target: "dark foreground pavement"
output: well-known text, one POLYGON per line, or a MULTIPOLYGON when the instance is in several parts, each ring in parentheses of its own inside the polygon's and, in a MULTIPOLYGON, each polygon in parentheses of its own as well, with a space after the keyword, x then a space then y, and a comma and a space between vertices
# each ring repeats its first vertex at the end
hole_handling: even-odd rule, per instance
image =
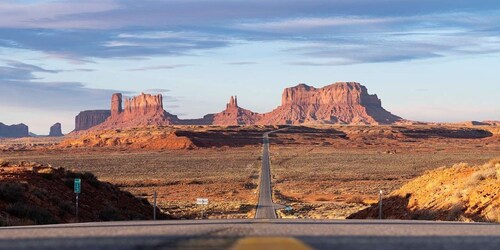
POLYGON ((195 249, 352 249, 500 249, 500 224, 440 222, 386 220, 382 221, 369 220, 203 220, 117 222, 103 223, 90 223, 0 228, 0 249, 195 249))

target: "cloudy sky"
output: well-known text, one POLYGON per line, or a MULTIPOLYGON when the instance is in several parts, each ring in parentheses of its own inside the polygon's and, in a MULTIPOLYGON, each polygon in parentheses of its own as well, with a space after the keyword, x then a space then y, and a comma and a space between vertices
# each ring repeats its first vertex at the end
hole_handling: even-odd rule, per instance
POLYGON ((164 94, 165 110, 184 118, 194 118, 221 111, 231 95, 238 95, 240 106, 259 112, 267 112, 279 105, 282 89, 300 83, 321 87, 337 81, 358 81, 380 97, 386 109, 407 119, 429 121, 500 120, 500 0, 303 0, 230 0, 226 1, 194 0, 149 1, 125 0, 54 1, 44 0, 1 0, 0 5, 0 122, 11 124, 25 122, 33 133, 46 134, 53 123, 62 121, 64 133, 74 129, 74 116, 81 110, 109 108, 110 96, 114 91, 132 95, 145 91, 164 94))

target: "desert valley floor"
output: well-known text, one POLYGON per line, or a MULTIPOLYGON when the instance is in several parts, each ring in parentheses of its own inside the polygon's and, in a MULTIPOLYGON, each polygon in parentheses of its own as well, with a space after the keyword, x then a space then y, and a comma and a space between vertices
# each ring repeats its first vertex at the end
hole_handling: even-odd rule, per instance
MULTIPOLYGON (((10 161, 38 162, 81 172, 92 172, 101 180, 114 184, 136 196, 152 200, 154 191, 158 192, 158 203, 163 212, 174 218, 198 218, 203 208, 208 218, 250 218, 254 216, 257 197, 261 159, 261 135, 278 127, 268 126, 234 127, 196 127, 160 127, 144 129, 109 131, 105 137, 92 135, 67 137, 64 142, 44 138, 41 143, 28 141, 31 146, 22 146, 23 140, 2 140, 0 158, 10 161), (159 143, 156 148, 134 147, 140 145, 139 135, 159 136, 165 140, 171 139, 172 133, 191 142, 187 148, 186 143, 176 144, 180 149, 172 149, 172 143, 159 143), (194 203, 197 197, 209 197, 210 205, 202 208, 194 203), (127 137, 127 143, 123 143, 123 137, 127 137)), ((379 189, 387 194, 399 188, 404 184, 430 170, 463 162, 475 165, 500 157, 500 139, 497 127, 443 126, 317 126, 313 127, 295 126, 271 135, 271 166, 275 202, 293 207, 292 213, 278 212, 279 216, 290 218, 344 218, 377 202, 379 189)))

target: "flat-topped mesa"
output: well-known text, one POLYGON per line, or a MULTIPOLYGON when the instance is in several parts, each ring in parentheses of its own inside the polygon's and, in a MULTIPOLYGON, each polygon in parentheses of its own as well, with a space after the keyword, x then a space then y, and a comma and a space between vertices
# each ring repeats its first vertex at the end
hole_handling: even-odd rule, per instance
POLYGON ((314 123, 334 123, 357 124, 389 124, 401 120, 401 118, 394 115, 382 108, 380 99, 375 95, 370 95, 365 87, 356 82, 338 82, 318 89, 304 84, 300 84, 294 87, 285 89, 282 96, 282 105, 273 111, 265 114, 258 124, 289 124, 314 123))
POLYGON ((356 105, 360 104, 373 105, 381 105, 381 102, 376 95, 369 95, 365 86, 363 86, 359 83, 355 82, 340 82, 318 89, 302 83, 296 86, 297 87, 286 88, 282 96, 282 106, 291 105, 330 105, 334 104, 345 105, 356 105))
POLYGON ((14 138, 25 137, 29 137, 29 130, 28 126, 22 123, 21 124, 11 125, 6 125, 0 122, 0 137, 9 137, 14 138))
POLYGON ((56 123, 52 126, 50 127, 49 136, 64 136, 64 134, 62 132, 61 123, 58 122, 56 123))
POLYGON ((75 118, 75 131, 80 131, 89 129, 102 123, 111 116, 111 114, 110 110, 86 110, 88 111, 83 111, 78 114, 75 118))
POLYGON ((141 95, 130 98, 125 98, 125 103, 124 101, 125 106, 123 112, 127 115, 146 115, 152 113, 164 113, 163 104, 163 99, 161 94, 155 95, 141 93, 141 95))
POLYGON ((96 130, 126 128, 148 126, 154 126, 173 125, 178 123, 179 119, 175 116, 163 110, 163 99, 161 94, 155 95, 141 93, 139 96, 124 99, 124 106, 122 109, 122 95, 118 93, 112 95, 111 108, 111 116, 106 121, 99 125, 92 128, 96 130))

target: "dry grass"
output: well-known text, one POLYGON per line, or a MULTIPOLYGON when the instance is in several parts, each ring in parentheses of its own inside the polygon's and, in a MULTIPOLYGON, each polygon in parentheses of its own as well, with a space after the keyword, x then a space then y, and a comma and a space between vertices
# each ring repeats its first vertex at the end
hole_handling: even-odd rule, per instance
MULTIPOLYGON (((389 193, 429 170, 459 162, 478 164, 500 155, 500 136, 474 138, 477 131, 455 128, 449 133, 444 127, 356 126, 325 126, 325 128, 307 128, 295 127, 290 131, 282 131, 271 136, 271 155, 273 182, 278 201, 298 207, 294 217, 325 218, 339 218, 376 201, 379 189, 389 193)), ((261 161, 260 133, 271 128, 252 128, 247 131, 243 128, 183 128, 182 136, 190 137, 201 146, 197 150, 133 150, 126 148, 96 148, 61 150, 0 152, 0 159, 34 161, 69 169, 92 172, 100 179, 111 182, 136 195, 151 199, 154 191, 158 192, 159 202, 164 209, 179 217, 194 218, 202 209, 193 204, 196 197, 206 197, 210 199, 209 212, 212 217, 250 217, 257 199, 258 177, 261 161)), ((472 183, 483 178, 492 178, 493 172, 486 171, 472 178, 472 183)))
POLYGON ((92 172, 101 180, 110 182, 118 185, 123 189, 132 193, 137 196, 147 198, 152 201, 154 191, 158 192, 158 203, 164 208, 175 208, 169 210, 174 217, 185 218, 194 218, 200 214, 201 208, 194 205, 196 197, 209 197, 213 212, 213 217, 228 217, 232 218, 252 216, 253 206, 256 202, 257 197, 256 192, 260 163, 258 159, 261 150, 259 146, 229 149, 203 149, 192 151, 129 151, 95 150, 73 150, 38 152, 18 152, 5 154, 1 156, 11 161, 34 161, 81 172, 92 172), (224 207, 228 210, 221 215, 224 207))

